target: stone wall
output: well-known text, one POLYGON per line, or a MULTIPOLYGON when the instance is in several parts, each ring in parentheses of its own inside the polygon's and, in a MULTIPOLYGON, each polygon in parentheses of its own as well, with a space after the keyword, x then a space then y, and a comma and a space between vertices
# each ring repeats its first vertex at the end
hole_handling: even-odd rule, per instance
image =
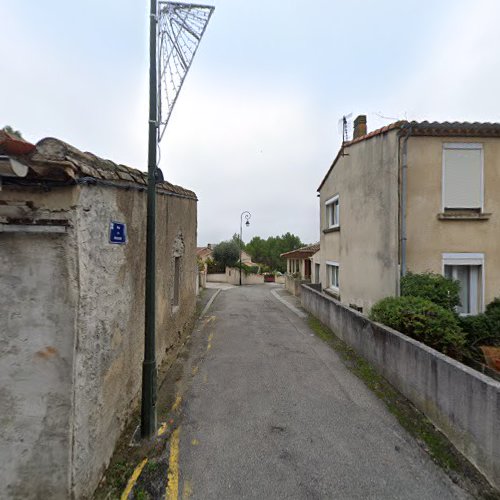
POLYGON ((500 434, 499 430, 500 414, 500 383, 392 329, 371 321, 365 316, 318 292, 307 286, 302 286, 301 299, 303 307, 317 318, 357 352, 371 363, 390 383, 416 405, 489 480, 495 487, 500 488, 500 434))
MULTIPOLYGON (((0 197, 5 202, 29 202, 31 219, 66 219, 68 224, 64 234, 0 232, 0 357, 0 413, 2 420, 2 433, 0 437, 0 481, 9 498, 79 498, 91 496, 110 459, 122 430, 140 398, 144 336, 144 298, 146 194, 139 190, 93 185, 54 188, 50 190, 4 187, 0 197), (111 220, 126 223, 128 240, 124 245, 109 244, 109 227, 111 220)), ((196 199, 159 193, 157 203, 157 363, 174 356, 194 315, 196 300, 196 199), (174 266, 179 258, 180 280, 178 305, 174 304, 174 266)))

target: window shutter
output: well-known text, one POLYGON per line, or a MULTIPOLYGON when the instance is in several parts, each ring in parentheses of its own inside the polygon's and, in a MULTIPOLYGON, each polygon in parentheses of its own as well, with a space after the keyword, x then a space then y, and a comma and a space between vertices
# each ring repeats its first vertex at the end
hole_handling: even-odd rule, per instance
POLYGON ((445 149, 444 151, 444 208, 481 208, 482 204, 482 149, 445 149))

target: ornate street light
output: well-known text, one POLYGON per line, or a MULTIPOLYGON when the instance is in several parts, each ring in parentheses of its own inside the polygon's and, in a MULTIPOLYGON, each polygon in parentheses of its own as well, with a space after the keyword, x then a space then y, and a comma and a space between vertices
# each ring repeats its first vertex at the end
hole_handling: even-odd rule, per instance
POLYGON ((244 216, 246 220, 245 225, 248 227, 250 224, 249 220, 251 217, 251 213, 247 211, 245 211, 241 213, 240 218, 240 239, 239 243, 240 249, 240 258, 239 256, 240 264, 240 269, 239 284, 241 287, 242 283, 242 234, 243 218, 244 216))

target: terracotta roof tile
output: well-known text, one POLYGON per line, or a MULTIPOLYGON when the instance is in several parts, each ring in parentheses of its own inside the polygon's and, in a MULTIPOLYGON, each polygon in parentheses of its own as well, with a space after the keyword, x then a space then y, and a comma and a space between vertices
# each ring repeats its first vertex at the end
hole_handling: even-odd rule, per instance
POLYGON ((413 121, 399 120, 381 128, 375 130, 343 144, 317 190, 320 190, 337 162, 344 148, 397 129, 402 133, 406 130, 411 130, 411 136, 418 136, 455 137, 500 137, 500 123, 478 122, 433 122, 425 121, 421 122, 413 121))
POLYGON ((0 129, 0 154, 19 155, 25 155, 31 153, 36 147, 36 146, 14 135, 9 133, 4 130, 0 129))
POLYGON ((320 250, 320 242, 309 245, 284 253, 279 256, 284 257, 288 257, 292 258, 297 257, 297 258, 304 257, 308 257, 313 255, 320 250))
MULTIPOLYGON (((34 177, 38 179, 61 180, 61 175, 66 175, 66 180, 85 177, 140 185, 145 187, 148 178, 147 173, 121 164, 117 164, 109 160, 101 158, 89 152, 83 152, 61 140, 49 137, 38 142, 35 149, 29 157, 29 164, 32 168, 28 177, 34 177), (64 164, 64 170, 60 169, 64 164), (43 168, 38 167, 43 164, 43 168)), ((196 193, 165 181, 157 183, 158 188, 169 193, 176 194, 196 200, 196 193)))

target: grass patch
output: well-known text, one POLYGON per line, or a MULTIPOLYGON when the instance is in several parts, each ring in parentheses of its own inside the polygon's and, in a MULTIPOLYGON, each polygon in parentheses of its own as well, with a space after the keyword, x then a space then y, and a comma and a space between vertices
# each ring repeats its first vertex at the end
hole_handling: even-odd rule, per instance
POLYGON ((349 346, 335 335, 332 331, 313 316, 309 315, 308 322, 309 326, 314 333, 334 349, 339 355, 348 369, 364 382, 367 387, 380 399, 384 402, 389 411, 394 415, 400 424, 428 453, 434 461, 445 470, 453 481, 471 493, 475 498, 490 499, 500 499, 500 495, 451 443, 446 436, 436 429, 429 419, 416 408, 408 399, 403 396, 364 359, 360 356, 349 346))

